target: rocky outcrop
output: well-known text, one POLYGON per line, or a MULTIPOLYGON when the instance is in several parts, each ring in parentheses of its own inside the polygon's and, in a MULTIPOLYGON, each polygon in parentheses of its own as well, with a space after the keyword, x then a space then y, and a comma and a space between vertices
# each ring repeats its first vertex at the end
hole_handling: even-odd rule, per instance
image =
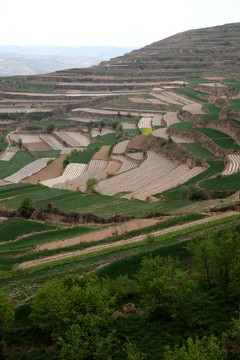
POLYGON ((129 142, 126 150, 127 152, 142 151, 146 150, 146 148, 148 140, 148 136, 144 135, 138 135, 131 139, 130 142, 129 142))
POLYGON ((226 107, 220 112, 219 119, 221 120, 229 118, 229 119, 233 118, 232 119, 240 120, 240 111, 230 109, 227 107, 226 107))
MULTIPOLYGON (((182 164, 186 164, 190 167, 192 167, 196 166, 196 160, 195 156, 187 149, 183 146, 170 140, 162 139, 164 138, 154 137, 153 135, 149 135, 147 141, 147 150, 151 150, 161 154, 162 155, 173 162, 178 164, 178 165, 182 164)), ((198 165, 206 166, 206 164, 205 160, 198 160, 201 162, 197 164, 198 165)))
POLYGON ((224 107, 232 104, 231 102, 224 98, 219 98, 215 100, 214 105, 215 105, 221 108, 225 108, 224 107))
POLYGON ((199 119, 200 118, 194 115, 190 112, 186 110, 182 110, 179 115, 180 115, 180 116, 182 120, 183 121, 187 122, 192 121, 197 122, 199 119))

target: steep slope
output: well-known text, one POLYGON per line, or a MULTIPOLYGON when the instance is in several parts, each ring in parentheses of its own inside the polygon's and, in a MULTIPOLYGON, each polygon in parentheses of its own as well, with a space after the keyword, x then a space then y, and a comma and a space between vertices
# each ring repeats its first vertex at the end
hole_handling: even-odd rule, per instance
POLYGON ((139 75, 141 73, 154 75, 152 74, 160 75, 171 76, 201 73, 224 72, 239 72, 240 48, 239 34, 240 32, 240 23, 234 23, 215 27, 186 31, 154 43, 143 48, 132 52, 123 56, 115 58, 108 62, 101 63, 100 68, 111 70, 126 70, 139 75))

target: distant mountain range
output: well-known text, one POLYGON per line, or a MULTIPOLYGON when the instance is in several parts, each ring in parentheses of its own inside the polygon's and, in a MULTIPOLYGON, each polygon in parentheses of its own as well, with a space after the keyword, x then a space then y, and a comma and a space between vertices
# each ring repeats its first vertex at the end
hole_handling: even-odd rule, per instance
POLYGON ((123 55, 128 52, 132 51, 134 47, 97 46, 40 46, 34 45, 32 46, 0 46, 0 76, 27 75, 40 74, 77 67, 77 68, 88 67, 99 64, 100 62, 114 57, 123 55))

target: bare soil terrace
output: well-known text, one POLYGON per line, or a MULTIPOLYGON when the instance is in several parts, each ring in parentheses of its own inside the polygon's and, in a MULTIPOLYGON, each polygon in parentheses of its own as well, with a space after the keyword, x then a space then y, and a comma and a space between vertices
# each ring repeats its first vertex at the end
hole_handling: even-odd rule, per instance
POLYGON ((21 182, 25 183, 29 183, 36 184, 40 181, 41 181, 57 177, 63 174, 63 161, 65 157, 65 155, 61 155, 60 157, 56 159, 45 168, 40 171, 37 173, 21 181, 21 182))

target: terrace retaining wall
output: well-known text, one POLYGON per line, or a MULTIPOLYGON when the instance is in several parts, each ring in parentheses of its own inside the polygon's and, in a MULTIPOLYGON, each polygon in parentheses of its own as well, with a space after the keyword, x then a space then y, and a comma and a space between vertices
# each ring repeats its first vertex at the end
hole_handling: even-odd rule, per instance
POLYGON ((223 157, 233 152, 231 149, 224 149, 215 144, 213 141, 204 134, 197 132, 193 130, 186 130, 178 131, 172 128, 168 128, 167 132, 172 135, 180 136, 180 137, 192 140, 195 143, 207 149, 208 150, 216 156, 223 157))
POLYGON ((220 112, 219 119, 219 120, 223 120, 228 118, 237 119, 235 120, 240 120, 240 111, 230 109, 226 107, 220 112))
POLYGON ((186 110, 182 110, 180 114, 179 112, 179 115, 182 120, 182 121, 187 122, 192 121, 196 122, 199 121, 199 117, 198 117, 194 115, 190 112, 186 110))
POLYGON ((226 96, 229 92, 229 89, 226 90, 226 89, 220 87, 216 87, 206 86, 200 84, 196 84, 195 87, 195 89, 206 93, 210 95, 218 96, 218 97, 222 96, 226 96))
POLYGON ((235 141, 239 146, 240 144, 240 125, 238 125, 232 121, 230 120, 224 119, 226 120, 220 119, 222 120, 217 120, 213 122, 211 122, 204 120, 199 121, 196 123, 195 123, 194 127, 199 128, 209 128, 217 130, 227 134, 228 135, 235 140, 235 141))
MULTIPOLYGON (((194 155, 187 149, 183 146, 170 140, 166 141, 166 139, 155 137, 154 136, 150 134, 147 139, 147 150, 152 150, 156 152, 157 153, 159 153, 171 161, 178 164, 178 165, 185 164, 189 166, 189 167, 193 167, 196 166, 196 159, 194 155)), ((205 161, 204 159, 198 161, 202 162, 197 165, 207 166, 205 161)))
POLYGON ((35 211, 31 217, 32 220, 38 220, 45 221, 51 223, 60 223, 58 222, 64 223, 75 224, 98 223, 102 224, 109 223, 119 223, 131 220, 135 218, 134 216, 126 216, 119 214, 107 219, 103 218, 91 213, 83 213, 85 214, 77 213, 65 213, 58 209, 49 207, 48 209, 40 209, 35 211))

